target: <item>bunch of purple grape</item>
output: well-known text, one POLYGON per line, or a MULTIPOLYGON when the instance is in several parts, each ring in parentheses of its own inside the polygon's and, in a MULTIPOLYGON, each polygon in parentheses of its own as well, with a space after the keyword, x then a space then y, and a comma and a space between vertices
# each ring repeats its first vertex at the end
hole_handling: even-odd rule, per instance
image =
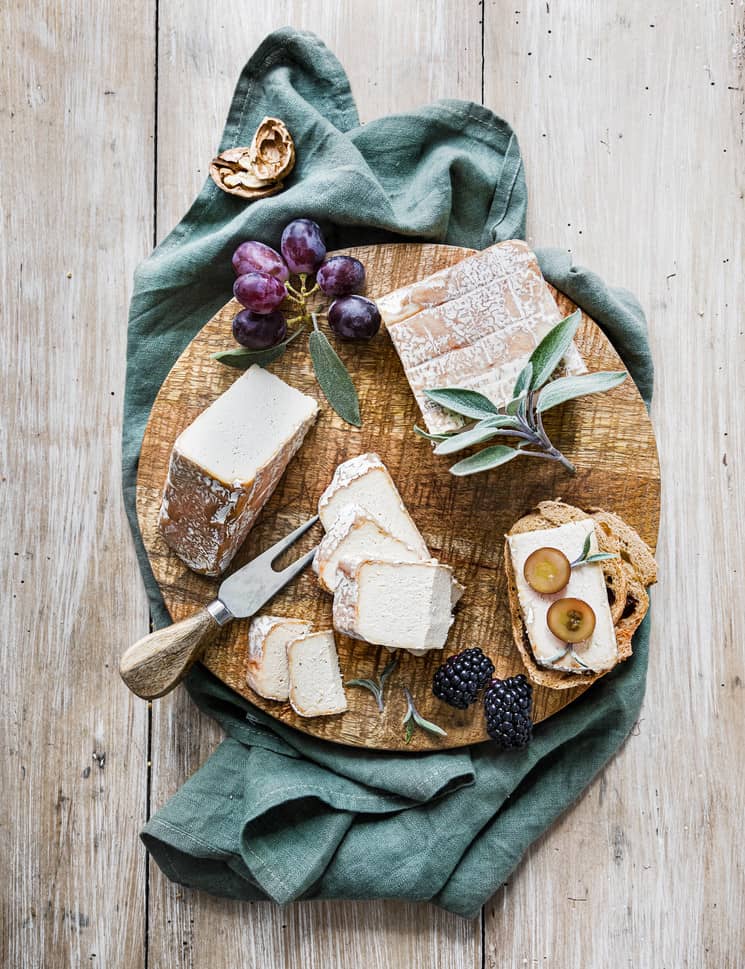
POLYGON ((319 289, 333 300, 327 313, 329 326, 338 337, 347 340, 370 340, 378 331, 382 319, 374 302, 358 294, 365 284, 365 269, 360 261, 350 256, 338 255, 325 260, 326 247, 319 225, 308 219, 296 219, 287 225, 282 233, 280 252, 258 241, 247 241, 238 246, 231 259, 237 276, 233 289, 234 297, 246 308, 237 314, 233 322, 233 337, 243 347, 257 351, 271 348, 286 340, 288 319, 278 306, 287 298, 297 307, 297 314, 288 322, 305 321, 312 318, 306 309, 306 299, 319 289), (300 289, 290 283, 291 273, 300 277, 300 289), (307 279, 315 273, 315 285, 308 288, 307 279))

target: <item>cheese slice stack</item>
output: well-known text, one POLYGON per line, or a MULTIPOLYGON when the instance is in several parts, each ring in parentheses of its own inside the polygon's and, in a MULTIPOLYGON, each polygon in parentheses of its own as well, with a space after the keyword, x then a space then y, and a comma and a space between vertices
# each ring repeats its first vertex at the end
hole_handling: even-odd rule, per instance
POLYGON ((344 507, 319 545, 313 564, 321 586, 327 591, 333 593, 341 577, 339 563, 343 561, 347 564, 372 557, 388 561, 417 561, 423 558, 422 554, 386 530, 380 521, 358 504, 352 504, 344 507))
POLYGON ((290 687, 287 648, 292 641, 310 632, 311 624, 303 621, 275 616, 261 616, 252 620, 249 630, 248 653, 247 684, 259 695, 269 699, 284 701, 288 700, 290 687))
MULTIPOLYGON (((537 344, 562 317, 542 275, 534 254, 521 240, 513 240, 490 247, 420 281, 376 300, 430 433, 448 432, 462 426, 465 420, 440 407, 425 396, 425 390, 446 387, 468 388, 482 393, 497 406, 510 400, 517 377, 537 344)), ((572 346, 563 360, 567 374, 583 373, 586 369, 576 347, 572 346)))
POLYGON ((580 557, 587 535, 591 536, 590 553, 599 552, 595 532, 595 523, 591 518, 578 521, 572 521, 555 528, 526 532, 507 536, 508 543, 523 621, 533 655, 538 664, 560 671, 581 672, 587 669, 597 672, 609 670, 618 663, 618 650, 614 626, 608 599, 603 569, 599 563, 591 563, 573 568, 568 585, 559 593, 548 595, 537 592, 524 579, 524 566, 529 554, 540 548, 549 547, 561 550, 571 562, 580 557), (583 643, 576 644, 571 648, 581 662, 574 660, 569 652, 560 659, 555 658, 566 650, 566 644, 551 632, 547 623, 548 610, 554 601, 565 597, 577 598, 587 602, 595 613, 596 623, 592 636, 583 643))
POLYGON ((375 644, 420 653, 444 647, 453 621, 452 609, 464 590, 454 579, 451 568, 434 561, 411 563, 364 560, 353 565, 341 564, 342 577, 336 589, 333 610, 335 628, 343 634, 375 644))
POLYGON ((432 559, 423 538, 405 507, 393 480, 377 454, 367 453, 345 462, 337 468, 332 481, 319 500, 319 515, 327 533, 319 547, 314 564, 322 586, 335 594, 333 610, 335 628, 346 635, 390 648, 401 648, 417 654, 444 646, 453 619, 452 608, 463 592, 449 568, 432 559))
POLYGON ((242 543, 317 416, 318 403, 255 364, 239 378, 182 432, 174 444, 160 512, 159 526, 166 542, 192 570, 208 575, 218 575, 223 572, 242 543))

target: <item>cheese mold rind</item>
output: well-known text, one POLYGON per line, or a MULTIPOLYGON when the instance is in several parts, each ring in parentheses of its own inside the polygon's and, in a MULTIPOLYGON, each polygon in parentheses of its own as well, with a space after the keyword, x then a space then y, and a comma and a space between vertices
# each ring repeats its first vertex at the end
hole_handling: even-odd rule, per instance
POLYGON ((180 434, 173 447, 159 517, 160 530, 167 544, 194 571, 215 577, 227 568, 317 416, 319 406, 315 400, 284 383, 280 378, 257 366, 252 366, 203 412, 180 434))
POLYGON ((268 615, 255 618, 250 624, 248 636, 248 659, 246 680, 249 687, 261 696, 278 701, 287 701, 289 694, 289 672, 287 649, 288 643, 311 630, 311 624, 301 620, 268 615))

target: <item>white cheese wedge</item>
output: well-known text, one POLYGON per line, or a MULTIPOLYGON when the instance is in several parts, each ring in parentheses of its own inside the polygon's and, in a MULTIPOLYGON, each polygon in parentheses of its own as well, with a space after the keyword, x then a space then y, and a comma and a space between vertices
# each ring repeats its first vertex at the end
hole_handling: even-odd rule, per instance
MULTIPOLYGON (((523 241, 511 240, 470 256, 451 267, 380 298, 377 303, 430 432, 446 432, 462 426, 465 420, 443 409, 426 397, 425 390, 446 387, 462 387, 480 392, 498 406, 511 399, 514 382, 536 345, 561 319, 561 313, 541 273, 535 255, 523 241)), ((568 374, 584 373, 586 368, 574 344, 565 355, 564 364, 568 374)))
POLYGON ((333 615, 335 628, 345 635, 377 645, 420 652, 444 648, 453 621, 452 608, 464 589, 454 581, 451 567, 433 561, 413 563, 366 560, 357 563, 340 562, 342 576, 334 593, 333 615))
POLYGON ((320 585, 327 591, 333 593, 338 583, 340 576, 338 565, 341 560, 352 563, 365 559, 377 559, 387 561, 418 561, 424 558, 422 554, 388 532, 377 519, 357 504, 344 507, 320 543, 313 562, 313 567, 318 576, 320 585))
POLYGON ((181 433, 174 444, 160 512, 159 526, 166 542, 193 571, 218 576, 228 565, 245 538, 317 416, 318 403, 255 364, 240 377, 181 433))
POLYGON ((290 642, 287 649, 290 685, 289 700, 295 712, 304 717, 326 716, 341 713, 347 710, 347 702, 339 666, 333 630, 306 634, 290 642))
POLYGON ((312 624, 299 620, 274 616, 261 616, 251 621, 248 637, 248 664, 246 677, 248 686, 261 696, 278 701, 287 701, 289 694, 289 672, 287 647, 290 642, 310 632, 312 624))
POLYGON ((580 557, 587 535, 591 536, 591 554, 599 551, 595 535, 595 522, 590 519, 569 522, 559 527, 507 536, 523 620, 533 654, 538 664, 553 669, 572 672, 605 671, 614 667, 618 661, 618 650, 602 567, 598 562, 572 568, 569 584, 559 593, 547 595, 534 591, 523 577, 525 561, 533 551, 543 547, 551 547, 561 550, 571 562, 580 557), (589 604, 595 613, 596 627, 590 639, 571 648, 581 662, 576 662, 568 651, 563 658, 559 658, 567 646, 549 630, 547 622, 547 612, 553 602, 566 597, 581 599, 589 604))
POLYGON ((319 500, 319 515, 324 528, 328 531, 343 509, 350 504, 356 504, 375 517, 389 533, 410 547, 422 558, 429 558, 429 553, 423 538, 405 507, 398 491, 389 473, 378 455, 373 453, 365 453, 338 465, 332 481, 319 500))

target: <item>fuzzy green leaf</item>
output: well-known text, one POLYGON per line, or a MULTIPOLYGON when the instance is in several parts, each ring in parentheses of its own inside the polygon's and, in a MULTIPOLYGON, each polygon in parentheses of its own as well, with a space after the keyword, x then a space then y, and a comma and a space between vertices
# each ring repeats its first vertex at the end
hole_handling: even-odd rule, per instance
POLYGON ((539 412, 544 412, 569 400, 586 395, 608 391, 623 382, 628 374, 624 371, 591 373, 577 376, 569 376, 556 379, 543 387, 539 394, 537 408, 539 412))
POLYGON ((253 350, 241 347, 217 352, 211 355, 211 358, 225 365, 235 368, 244 370, 253 365, 266 366, 280 358, 289 344, 298 337, 301 333, 305 332, 303 328, 297 328, 285 340, 273 347, 262 350, 253 350))
POLYGON ((384 708, 383 706, 382 691, 377 683, 369 679, 352 679, 344 683, 345 687, 357 686, 369 690, 373 695, 376 701, 379 711, 382 712, 384 708))
POLYGON ((513 398, 518 398, 529 389, 530 383, 533 373, 533 366, 530 360, 529 360, 519 374, 513 391, 513 398))
POLYGON ((476 391, 460 388, 439 388, 430 390, 425 390, 425 394, 432 400, 447 409, 463 416, 478 419, 498 414, 498 409, 488 398, 476 391))
POLYGON ((422 717, 415 709, 413 715, 413 719, 419 727, 431 733, 441 736, 448 736, 444 729, 422 717))
POLYGON ((464 449, 483 442, 490 439, 495 436, 495 427, 484 426, 480 423, 470 429, 452 436, 441 442, 434 449, 434 454, 439 456, 451 454, 464 449))
POLYGON ((413 428, 415 434, 428 440, 437 442, 446 440, 450 438, 451 434, 444 434, 430 433, 415 425, 413 428))
POLYGON ((586 557, 581 564, 586 564, 604 561, 611 559, 618 558, 617 553, 596 553, 586 557))
POLYGON ((534 350, 529 361, 532 367, 532 373, 529 386, 529 390, 536 390, 542 387, 550 378, 568 349, 577 330, 581 319, 581 312, 577 310, 552 328, 534 350))
POLYGON ((309 346, 311 358, 318 383, 332 408, 342 419, 353 426, 360 427, 362 424, 357 393, 349 373, 322 331, 315 329, 310 333, 309 346))
POLYGON ((495 445, 486 448, 458 462, 450 468, 450 473, 456 476, 465 476, 495 468, 519 456, 522 451, 502 445, 495 445))

